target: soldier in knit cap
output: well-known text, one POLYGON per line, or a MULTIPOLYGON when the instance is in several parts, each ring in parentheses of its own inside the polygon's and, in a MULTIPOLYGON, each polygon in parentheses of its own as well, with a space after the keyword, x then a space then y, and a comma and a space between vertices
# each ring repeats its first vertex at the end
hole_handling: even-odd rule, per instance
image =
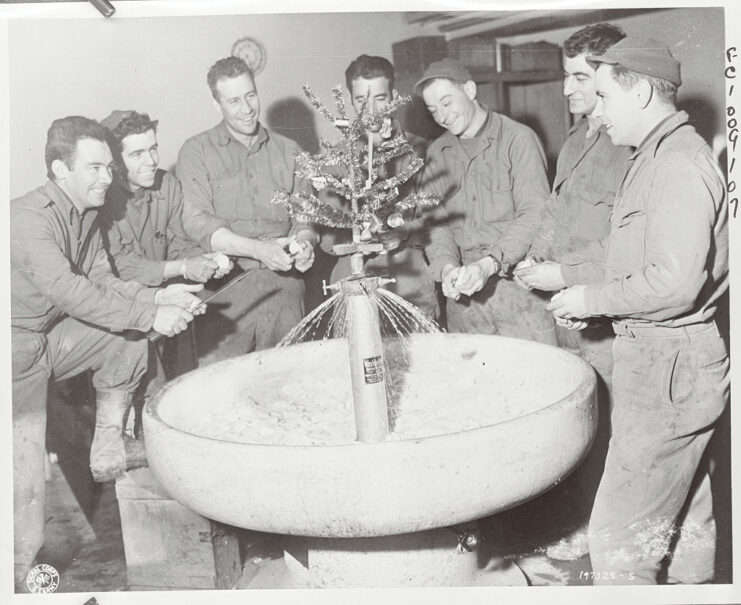
POLYGON ((604 277, 599 283, 572 286, 555 295, 549 306, 557 318, 583 322, 594 317, 609 317, 616 335, 614 346, 612 433, 606 461, 590 520, 589 547, 596 584, 655 584, 666 561, 668 583, 698 583, 711 581, 714 575, 715 535, 710 478, 700 460, 729 397, 729 358, 714 319, 718 303, 728 286, 728 205, 724 178, 709 147, 690 124, 687 113, 676 110, 676 92, 681 83, 680 64, 663 42, 627 37, 598 56, 589 56, 596 66, 598 104, 593 114, 602 120, 614 144, 634 147, 626 175, 616 195, 604 265, 604 277))

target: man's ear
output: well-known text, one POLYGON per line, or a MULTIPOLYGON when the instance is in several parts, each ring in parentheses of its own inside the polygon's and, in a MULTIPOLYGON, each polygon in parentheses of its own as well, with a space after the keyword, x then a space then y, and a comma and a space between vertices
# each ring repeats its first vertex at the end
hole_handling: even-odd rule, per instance
POLYGON ((477 86, 475 82, 470 80, 463 85, 463 89, 467 96, 472 100, 476 100, 477 90, 477 86))
POLYGON ((51 168, 53 175, 54 173, 55 180, 64 180, 68 175, 70 171, 67 165, 60 159, 55 159, 52 163, 51 168))
POLYGON ((221 107, 218 101, 212 96, 211 99, 212 103, 212 107, 213 107, 215 111, 221 115, 222 111, 221 112, 221 107))
POLYGON ((640 79, 633 89, 633 93, 640 107, 644 109, 648 106, 652 99, 653 95, 653 87, 646 79, 640 79))
POLYGON ((391 98, 392 100, 396 100, 399 96, 399 94, 397 90, 395 89, 393 89, 391 93, 391 98))

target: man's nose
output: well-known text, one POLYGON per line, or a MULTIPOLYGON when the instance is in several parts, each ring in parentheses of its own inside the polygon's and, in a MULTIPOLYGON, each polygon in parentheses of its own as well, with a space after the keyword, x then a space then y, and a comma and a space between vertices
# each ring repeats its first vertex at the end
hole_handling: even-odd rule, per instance
POLYGON ((597 100, 596 104, 592 112, 592 116, 595 118, 602 118, 604 114, 603 113, 603 103, 601 97, 598 97, 597 100))
POLYGON ((568 96, 574 92, 575 90, 573 83, 573 78, 569 76, 564 78, 563 87, 563 95, 568 96))
POLYGON ((112 175, 113 173, 112 168, 104 168, 99 171, 99 180, 102 184, 109 185, 112 183, 112 175))

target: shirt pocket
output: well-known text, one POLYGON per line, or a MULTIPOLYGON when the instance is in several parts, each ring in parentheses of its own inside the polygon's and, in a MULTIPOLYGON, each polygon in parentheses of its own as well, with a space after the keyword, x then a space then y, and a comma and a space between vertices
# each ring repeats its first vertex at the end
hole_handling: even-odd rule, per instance
POLYGON ((238 218, 238 203, 240 196, 240 176, 238 172, 230 174, 223 174, 212 177, 212 189, 215 215, 223 219, 232 220, 238 218))
POLYGON ((245 186, 245 196, 239 208, 239 218, 282 223, 289 223, 288 209, 271 201, 276 192, 281 191, 289 195, 293 194, 293 173, 289 168, 282 157, 273 157, 266 152, 253 157, 247 168, 245 186))
MULTIPOLYGON (((606 185, 598 178, 582 178, 570 192, 573 196, 574 194, 582 204, 595 206, 601 204, 612 206, 614 202, 615 195, 615 191, 606 185)), ((587 177, 583 173, 581 177, 587 177)))
POLYGON ((630 209, 612 215, 612 227, 609 241, 608 262, 619 273, 629 273, 642 268, 645 260, 646 213, 639 209, 630 209))
POLYGON ((485 223, 494 223, 512 219, 515 213, 513 187, 514 189, 514 181, 509 170, 501 173, 489 172, 483 175, 477 188, 476 196, 480 198, 479 202, 482 209, 482 218, 485 223))

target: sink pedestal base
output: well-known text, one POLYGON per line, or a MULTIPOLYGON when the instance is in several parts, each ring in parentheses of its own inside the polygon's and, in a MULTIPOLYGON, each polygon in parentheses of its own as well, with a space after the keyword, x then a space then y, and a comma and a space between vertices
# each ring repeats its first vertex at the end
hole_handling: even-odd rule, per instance
POLYGON ((386 587, 465 586, 473 584, 478 572, 478 559, 476 550, 468 551, 459 547, 459 541, 466 530, 472 531, 476 526, 459 526, 384 537, 362 538, 293 538, 284 553, 284 561, 295 583, 312 587, 386 587))

